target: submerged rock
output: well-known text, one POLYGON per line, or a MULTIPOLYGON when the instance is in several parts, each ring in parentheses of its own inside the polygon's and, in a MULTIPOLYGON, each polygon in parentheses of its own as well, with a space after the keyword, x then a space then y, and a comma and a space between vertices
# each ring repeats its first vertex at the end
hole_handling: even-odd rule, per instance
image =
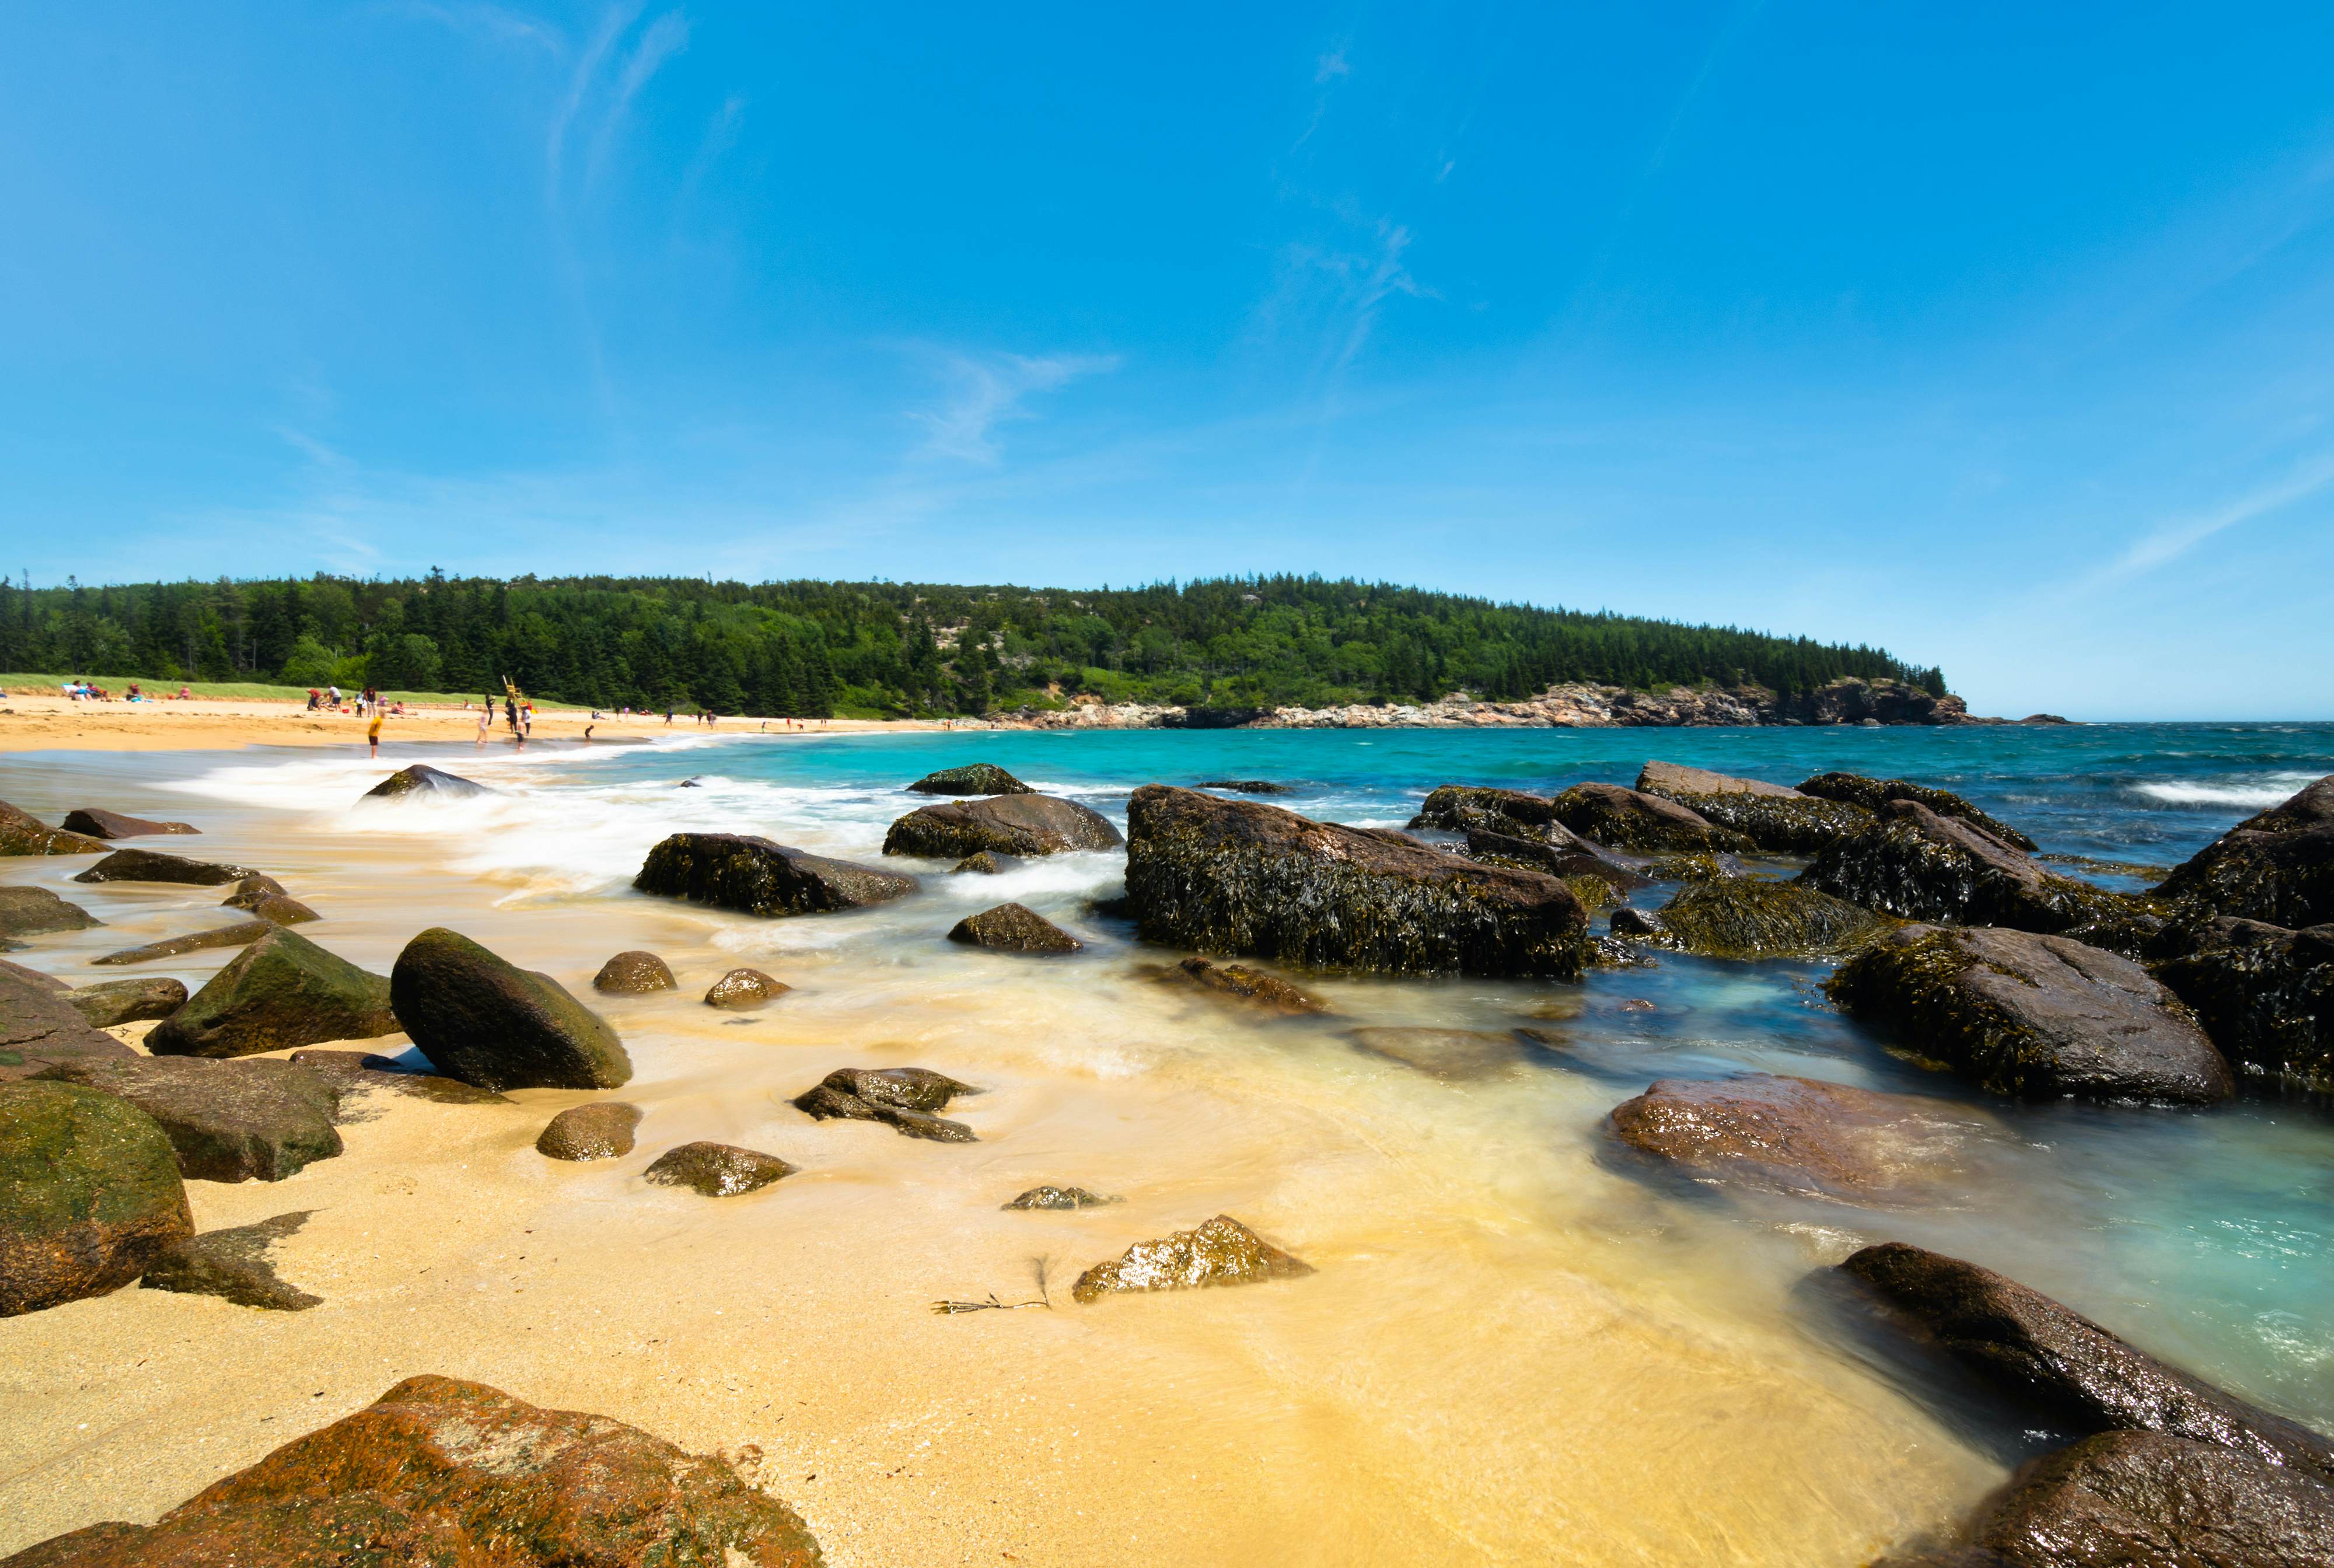
POLYGON ((1001 1206, 1006 1210, 1074 1210, 1113 1205, 1124 1201, 1117 1196, 1099 1195, 1080 1187, 1044 1185, 1027 1190, 1001 1206))
POLYGON ((82 807, 69 811, 61 826, 67 831, 107 841, 144 836, 199 834, 199 830, 186 823, 143 819, 100 808, 82 807))
POLYGON ((1654 760, 1644 765, 1636 784, 1637 790, 1683 805, 1715 825, 1741 833, 1762 849, 1786 853, 1812 853, 1870 824, 1873 814, 1862 806, 1808 795, 1781 786, 1654 760))
POLYGON ((1400 833, 1316 822, 1278 808, 1155 785, 1137 789, 1132 799, 1126 880, 1130 905, 1145 940, 1202 950, 1276 958, 1307 965, 1395 973, 1577 978, 1587 960, 1587 915, 1569 888, 1551 875, 1480 864, 1432 849, 1400 833))
POLYGON ((167 1058, 83 1061, 54 1065, 37 1075, 40 1080, 77 1083, 115 1095, 151 1117, 169 1139, 184 1178, 217 1182, 281 1181, 316 1161, 341 1155, 343 1144, 334 1128, 339 1095, 333 1082, 302 1065, 274 1060, 221 1061, 167 1058))
POLYGON ((1197 1227, 1131 1246, 1119 1259, 1092 1266, 1073 1285, 1073 1298, 1088 1304, 1105 1294, 1225 1286, 1304 1276, 1316 1272, 1312 1266, 1265 1242, 1235 1218, 1221 1214, 1197 1227))
POLYGON ((65 900, 47 888, 30 886, 0 886, 0 936, 17 936, 92 928, 102 924, 82 907, 65 900))
POLYGON ((2334 923, 2295 931, 2251 920, 2223 917, 2207 922, 2193 934, 2189 953, 2156 966, 2156 976, 2195 1011, 2208 1034, 2239 1071, 2281 1082, 2282 1086, 2317 1094, 2334 1093, 2334 923))
POLYGON ((938 770, 905 787, 911 791, 933 795, 980 797, 1033 793, 1037 792, 1004 769, 986 762, 938 770))
POLYGON ((760 971, 748 967, 738 967, 727 972, 709 986, 703 999, 706 1005, 732 1010, 747 1010, 761 1007, 791 990, 790 986, 760 971))
POLYGON ((570 1161, 585 1161, 619 1157, 631 1153, 635 1145, 634 1132, 644 1116, 640 1108, 627 1103, 609 1101, 573 1107, 555 1115, 536 1139, 535 1148, 547 1157, 570 1161))
POLYGON ((0 800, 0 857, 40 857, 103 853, 110 846, 103 840, 78 833, 48 827, 34 817, 0 800))
POLYGON ((1197 789, 1227 790, 1236 793, 1268 796, 1283 795, 1296 792, 1293 786, 1272 781, 1258 779, 1226 779, 1202 781, 1192 787, 1197 789))
POLYGON ((1787 883, 1740 876, 1723 876, 1687 884, 1656 915, 1627 908, 1615 911, 1610 922, 1612 932, 1703 956, 1742 960, 1831 956, 1853 951, 1895 925, 1892 920, 1828 895, 1787 883))
POLYGON ((1755 847, 1747 835, 1716 825, 1693 809, 1658 796, 1597 782, 1571 786, 1554 803, 1557 819, 1573 833, 1602 845, 1639 852, 1746 850, 1755 847))
POLYGON ((1865 1248, 1837 1266, 1919 1327, 1954 1359, 1996 1389, 2078 1431, 2146 1430, 2241 1450, 2271 1466, 2290 1466, 2323 1481, 2334 1477, 2334 1439, 2258 1408, 2146 1354, 2054 1300, 1982 1266, 1893 1241, 1865 1248))
POLYGON ((1518 1032, 1407 1026, 1367 1026, 1346 1031, 1346 1037, 1365 1052, 1400 1063, 1434 1078, 1450 1080, 1482 1078, 1527 1060, 1527 1051, 1518 1032))
POLYGON ((243 1306, 273 1311, 302 1311, 322 1304, 322 1298, 294 1287, 278 1275, 269 1257, 275 1244, 297 1232, 313 1211, 294 1211, 246 1225, 202 1233, 173 1244, 150 1263, 140 1282, 142 1288, 216 1296, 243 1306))
POLYGON ((798 1168, 776 1156, 717 1142, 700 1141, 676 1147, 651 1164, 643 1173, 644 1179, 657 1185, 686 1186, 708 1197, 742 1195, 776 1183, 798 1168))
POLYGON ((1082 951, 1084 944, 1019 903, 1007 903, 962 919, 947 933, 949 941, 996 950, 1031 953, 1059 954, 1082 951))
POLYGON ((1233 963, 1220 963, 1204 958, 1192 957, 1163 969, 1157 977, 1162 981, 1196 986, 1214 995, 1243 1002, 1261 1011, 1286 1016, 1323 1013, 1333 1011, 1326 1001, 1282 978, 1248 965, 1233 963))
POLYGON ((2136 963, 2066 938, 2000 929, 1911 925, 1868 944, 1828 982, 1828 993, 1850 1011, 1889 1027, 1922 1055, 1943 1061, 1992 1093, 2034 1099, 2065 1095, 2210 1104, 2234 1092, 2228 1065, 2176 998, 2136 963))
POLYGON ((917 808, 892 823, 882 847, 883 854, 954 859, 984 851, 1014 856, 1043 856, 1083 850, 1116 849, 1125 841, 1107 818, 1082 805, 1057 797, 1031 793, 940 803, 917 808))
POLYGON ((101 1525, 34 1547, 40 1568, 183 1568, 233 1563, 244 1568, 352 1568, 408 1563, 419 1568, 483 1568, 556 1563, 579 1568, 668 1568, 729 1563, 760 1568, 819 1568, 818 1544, 787 1506, 746 1483, 726 1459, 695 1457, 644 1431, 602 1416, 534 1407, 483 1384, 427 1375, 403 1380, 369 1408, 292 1442, 206 1489, 149 1526, 101 1525))
POLYGON ((172 1144, 150 1117, 115 1096, 85 1086, 53 1082, 0 1082, 0 1317, 17 1315, 119 1289, 137 1277, 161 1250, 194 1231, 172 1144))
POLYGON ((105 1029, 130 1022, 165 1018, 184 1004, 189 995, 184 983, 170 977, 147 977, 100 982, 72 989, 65 997, 94 1028, 105 1029))
POLYGON ((1001 857, 992 852, 985 850, 965 857, 951 868, 951 875, 999 875, 1018 862, 1015 857, 1001 857))
POLYGON ((639 891, 708 904, 762 916, 782 916, 847 910, 886 902, 919 890, 913 876, 809 854, 756 836, 685 832, 669 837, 652 849, 632 886, 639 891))
POLYGON ((117 881, 142 881, 201 886, 219 886, 236 882, 257 874, 246 867, 201 861, 152 850, 132 848, 116 850, 73 878, 77 882, 92 884, 117 881))
POLYGON ((2278 806, 2245 820, 2173 871, 2158 891, 2165 896, 2192 899, 2218 915, 2241 917, 2293 929, 2334 923, 2334 774, 2311 784, 2278 806))
POLYGON ((1908 800, 1920 804, 1938 815, 1967 823, 2013 848, 2030 853, 2038 847, 2033 840, 1951 791, 1899 779, 1876 779, 1848 772, 1834 771, 1813 776, 1797 787, 1800 794, 1849 803, 1880 814, 1891 801, 1908 800))
POLYGON ((402 1026, 392 1010, 390 982, 345 961, 290 929, 270 926, 208 981, 182 1007, 160 1022, 145 1039, 146 1050, 157 1055, 236 1057, 340 1040, 368 1039, 396 1032, 402 1026))
POLYGON ((130 1059, 138 1055, 128 1045, 93 1026, 70 999, 69 990, 53 978, 11 964, 0 966, 0 1082, 29 1077, 53 1064, 91 1059, 130 1059))
POLYGON ((904 1135, 945 1142, 976 1142, 975 1135, 964 1125, 937 1117, 957 1095, 979 1093, 977 1089, 930 1070, 910 1068, 883 1070, 840 1069, 791 1103, 815 1119, 849 1119, 883 1122, 904 1135))
POLYGON ((446 928, 431 928, 409 941, 392 969, 389 991, 395 1015, 414 1044, 442 1071, 461 1080, 494 1089, 536 1087, 589 1089, 619 1087, 632 1077, 632 1063, 616 1031, 546 973, 522 971, 474 941, 446 928))
POLYGON ((1664 1079, 1614 1109, 1610 1119, 1620 1140, 1697 1180, 1753 1187, 1852 1204, 1895 1205, 1934 1200, 1944 1184, 1963 1175, 1960 1150, 1985 1128, 1970 1117, 1936 1101, 1790 1077, 1748 1073, 1713 1081, 1664 1079))
POLYGON ((642 950, 629 950, 612 956, 596 973, 593 982, 594 989, 604 993, 634 994, 677 989, 677 982, 668 964, 657 954, 642 950))
POLYGON ((94 965, 124 966, 178 956, 194 952, 230 947, 247 947, 276 928, 275 923, 254 918, 109 953, 91 961, 94 965))
POLYGON ((394 799, 417 795, 457 799, 499 793, 488 786, 421 764, 415 764, 390 775, 366 791, 362 799, 394 799))

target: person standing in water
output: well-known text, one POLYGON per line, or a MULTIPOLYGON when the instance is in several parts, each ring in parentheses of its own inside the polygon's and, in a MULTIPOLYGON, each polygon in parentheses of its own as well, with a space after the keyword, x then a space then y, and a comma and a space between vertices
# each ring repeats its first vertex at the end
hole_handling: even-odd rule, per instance
POLYGON ((372 708, 367 732, 371 757, 377 760, 383 714, 377 702, 372 708))
POLYGON ((493 720, 493 708, 490 702, 481 706, 477 732, 476 747, 481 749, 489 735, 493 720))

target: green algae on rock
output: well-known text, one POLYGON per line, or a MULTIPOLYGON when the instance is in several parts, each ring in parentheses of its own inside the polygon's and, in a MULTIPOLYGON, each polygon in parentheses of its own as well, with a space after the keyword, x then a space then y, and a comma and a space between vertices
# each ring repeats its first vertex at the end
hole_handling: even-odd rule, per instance
POLYGON ((70 990, 65 997, 94 1028, 111 1028, 128 1022, 163 1019, 184 1004, 189 995, 183 982, 174 978, 159 976, 96 982, 70 990))
POLYGON ((616 1031, 547 974, 521 970, 467 936, 442 927, 421 932, 400 953, 390 979, 390 998, 397 1021, 420 1050, 446 1075, 494 1090, 535 1087, 589 1089, 619 1087, 632 1078, 632 1066, 616 1031))
POLYGON ((1840 770, 1816 775, 1798 785, 1799 794, 1857 805, 1876 814, 1895 800, 1914 801, 1941 816, 1965 822, 2016 849, 2031 853, 2038 847, 2030 837, 1997 819, 1955 793, 1899 779, 1880 780, 1840 770))
POLYGON ((1833 956, 1853 951, 1897 924, 1892 919, 1822 893, 1789 883, 1743 876, 1719 876, 1688 883, 1656 914, 1625 908, 1615 913, 1610 923, 1614 933, 1702 956, 1741 960, 1833 956))
POLYGON ((1683 805, 1713 824, 1741 833, 1762 849, 1788 853, 1812 853, 1870 824, 1872 813, 1862 806, 1816 797, 1780 786, 1664 762, 1651 761, 1644 765, 1635 789, 1683 805))
POLYGON ((787 916, 842 911, 883 903, 918 891, 914 876, 814 855, 757 836, 684 832, 668 837, 652 848, 632 885, 638 891, 701 903, 763 916, 787 916))
POLYGON ((906 787, 910 791, 934 795, 979 797, 1037 793, 1033 789, 1000 767, 987 763, 977 763, 931 772, 906 787))
POLYGON ((1107 1294, 1220 1287, 1306 1276, 1316 1272, 1310 1264, 1263 1241, 1244 1224, 1228 1215, 1220 1215, 1194 1228, 1130 1246, 1120 1258, 1087 1268, 1074 1283, 1071 1295, 1080 1303, 1090 1303, 1107 1294))
POLYGON ((882 845, 882 854, 957 860, 985 851, 1001 855, 1037 857, 1083 850, 1117 849, 1125 841, 1109 819, 1075 801, 1033 792, 937 803, 917 808, 892 822, 882 845))
POLYGON ((1082 1187, 1056 1186, 1048 1184, 1028 1189, 1001 1206, 1007 1211, 1068 1211, 1114 1205, 1124 1201, 1122 1197, 1096 1194, 1082 1187))
POLYGON ((402 1025, 392 1009, 390 981, 343 960, 292 930, 271 925, 145 1038, 146 1049, 156 1055, 236 1057, 339 1040, 367 1039, 397 1032, 402 1025))
POLYGON ((148 963, 196 952, 227 947, 246 947, 274 931, 276 923, 255 918, 115 952, 92 960, 92 965, 124 966, 148 963))
POLYGON ((2310 1094, 2334 1094, 2334 923, 2294 930, 2250 920, 2221 916, 2194 932, 2192 951, 2155 966, 2156 975, 2196 1012, 2208 1034, 2240 1071, 2310 1094))
POLYGON ((105 853, 111 846, 105 841, 87 835, 48 827, 34 817, 5 802, 0 800, 0 857, 45 857, 105 853))
POLYGON ((1555 799, 1520 791, 1488 787, 1445 785, 1432 790, 1407 826, 1412 830, 1425 828, 1451 831, 1482 831, 1571 846, 1575 836, 1558 820, 1555 799))
POLYGON ((162 1249, 194 1231, 172 1143, 150 1117, 116 1096, 78 1084, 35 1082, 0 1083, 0 1317, 13 1316, 117 1290, 136 1278, 162 1249))

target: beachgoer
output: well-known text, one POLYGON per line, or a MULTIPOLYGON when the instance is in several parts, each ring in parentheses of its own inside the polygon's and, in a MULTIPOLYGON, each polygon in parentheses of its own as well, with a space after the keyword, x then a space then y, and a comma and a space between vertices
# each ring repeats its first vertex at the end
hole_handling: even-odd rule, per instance
POLYGON ((583 739, 588 742, 592 740, 593 725, 587 723, 583 734, 583 739))
POLYGON ((376 702, 367 731, 371 758, 377 759, 383 717, 376 702))
POLYGON ((672 723, 675 711, 669 707, 665 715, 665 726, 670 727, 672 723))
POLYGON ((328 686, 328 694, 330 706, 336 711, 340 708, 342 702, 342 693, 336 683, 328 686))
POLYGON ((476 742, 477 748, 482 748, 490 731, 494 715, 491 703, 480 707, 476 742))

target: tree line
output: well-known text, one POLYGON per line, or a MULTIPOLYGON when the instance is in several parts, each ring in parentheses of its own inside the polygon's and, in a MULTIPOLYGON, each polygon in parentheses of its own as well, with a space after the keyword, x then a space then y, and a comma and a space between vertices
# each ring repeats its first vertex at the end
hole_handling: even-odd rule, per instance
POLYGON ((1190 706, 1263 706, 1430 701, 1459 691, 1501 701, 1525 698, 1565 681, 1648 689, 1683 684, 1762 685, 1786 697, 1846 677, 1901 680, 1944 693, 1942 671, 1908 665, 1884 650, 1616 615, 1507 604, 1389 585, 1283 575, 1094 590, 806 581, 749 584, 681 578, 473 578, 432 573, 417 580, 339 577, 0 588, 0 669, 154 680, 248 681, 414 692, 498 692, 506 677, 536 697, 593 705, 798 716, 972 714, 1065 702, 1078 695, 1190 706))

